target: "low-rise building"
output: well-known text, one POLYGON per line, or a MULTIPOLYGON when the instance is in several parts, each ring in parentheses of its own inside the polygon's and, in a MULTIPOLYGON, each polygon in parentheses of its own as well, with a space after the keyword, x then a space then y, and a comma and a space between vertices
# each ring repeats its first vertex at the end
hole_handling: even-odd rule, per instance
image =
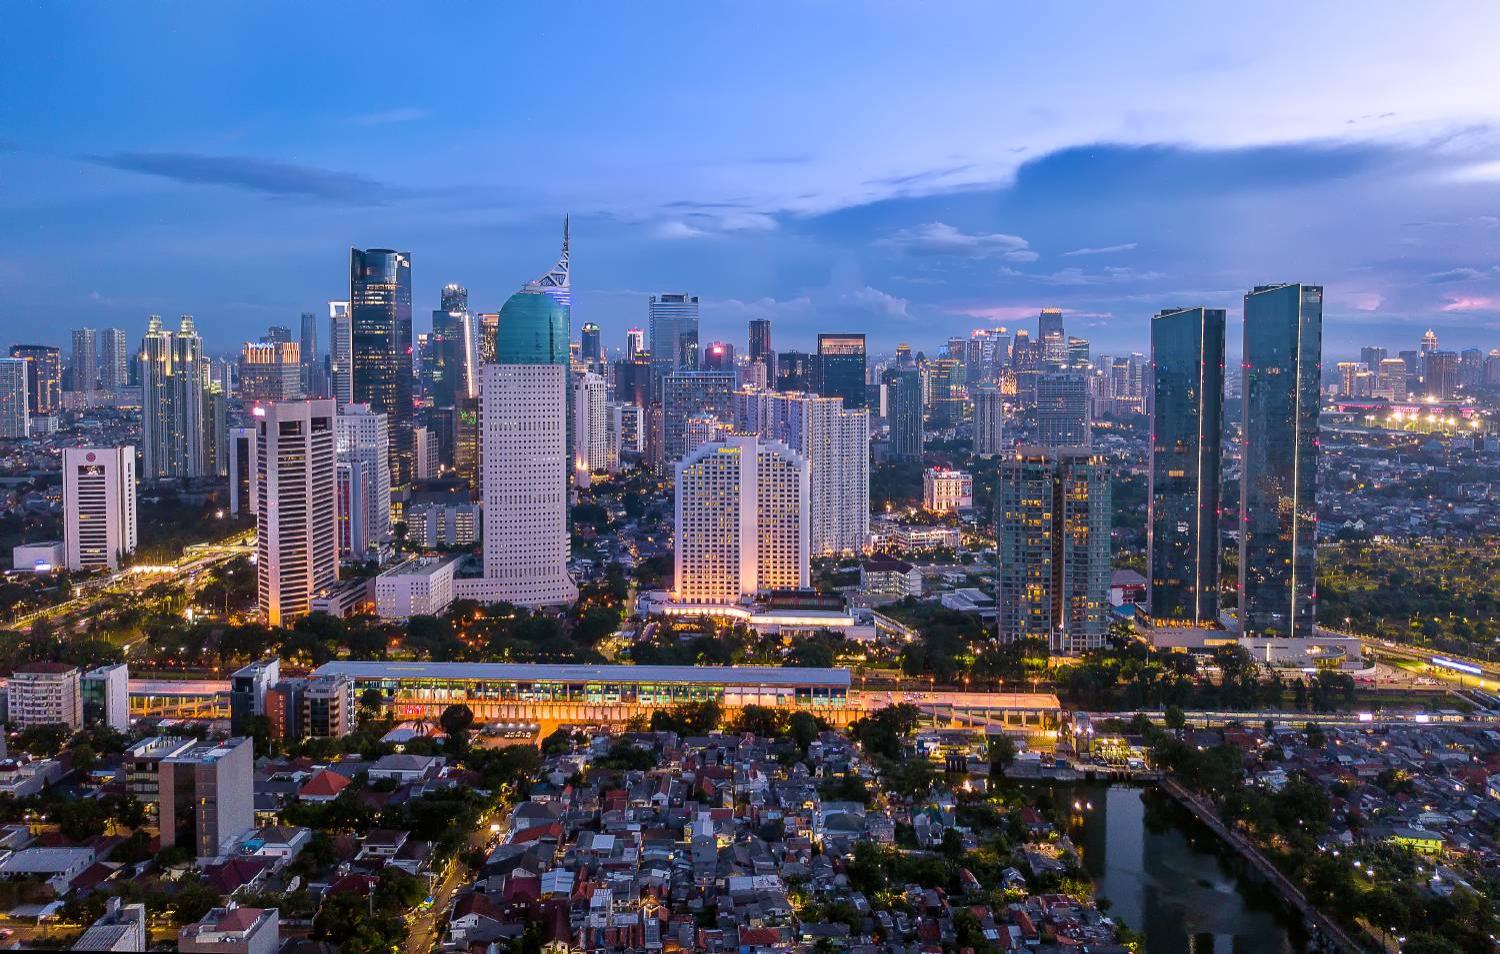
POLYGON ((139 903, 123 904, 118 896, 107 899, 105 913, 89 927, 73 946, 72 951, 99 951, 138 952, 147 950, 148 935, 145 905, 139 903))
POLYGON ((923 475, 923 505, 926 510, 937 513, 947 513, 971 509, 973 505, 972 495, 973 479, 969 472, 939 468, 928 468, 923 475))
POLYGON ((406 619, 414 616, 439 614, 454 600, 454 577, 460 558, 424 558, 409 560, 379 575, 375 582, 377 614, 384 619, 406 619))
POLYGON ((230 907, 213 909, 198 922, 182 928, 179 933, 178 950, 184 954, 275 954, 280 945, 279 928, 279 911, 274 908, 230 907))

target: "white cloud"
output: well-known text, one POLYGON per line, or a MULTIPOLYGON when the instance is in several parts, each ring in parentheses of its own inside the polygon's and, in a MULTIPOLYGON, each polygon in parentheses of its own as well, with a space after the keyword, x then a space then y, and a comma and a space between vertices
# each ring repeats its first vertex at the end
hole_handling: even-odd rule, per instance
POLYGON ((1133 242, 1100 247, 1084 247, 1062 253, 1062 257, 1070 257, 1094 255, 1109 254, 1130 251, 1135 249, 1138 243, 1133 242))
POLYGON ((348 117, 343 121, 349 125, 366 126, 387 125, 415 121, 427 117, 430 113, 429 109, 414 107, 399 107, 380 111, 348 117))
POLYGON ((909 318, 909 301, 882 291, 871 286, 867 285, 841 296, 842 300, 892 317, 909 318))
POLYGON ((933 222, 918 226, 899 230, 874 244, 912 254, 939 255, 976 258, 998 256, 1008 261, 1029 262, 1037 260, 1038 254, 1029 248, 1029 242, 1020 236, 1004 233, 966 233, 951 225, 941 222, 933 222))

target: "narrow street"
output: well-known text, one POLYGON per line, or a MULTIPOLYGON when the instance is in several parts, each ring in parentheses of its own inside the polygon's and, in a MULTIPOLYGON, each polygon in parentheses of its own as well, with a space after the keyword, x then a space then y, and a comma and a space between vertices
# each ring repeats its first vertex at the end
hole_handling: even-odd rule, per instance
MULTIPOLYGON (((476 876, 457 856, 450 863, 446 872, 432 894, 433 904, 425 910, 421 910, 413 917, 408 932, 405 954, 427 954, 441 941, 455 893, 476 876)), ((504 834, 491 832, 490 826, 503 818, 509 809, 508 805, 480 817, 462 855, 477 848, 484 848, 504 834)))

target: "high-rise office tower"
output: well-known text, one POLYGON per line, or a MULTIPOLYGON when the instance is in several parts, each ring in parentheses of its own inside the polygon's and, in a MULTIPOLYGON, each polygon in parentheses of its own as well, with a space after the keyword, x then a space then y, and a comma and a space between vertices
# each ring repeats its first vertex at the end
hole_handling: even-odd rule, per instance
POLYGON ((127 337, 124 330, 116 328, 108 328, 100 332, 98 340, 98 369, 100 386, 106 390, 113 390, 124 387, 129 383, 130 374, 129 370, 127 337))
POLYGON ((1069 368, 1080 369, 1087 369, 1091 364, 1090 343, 1088 339, 1069 336, 1066 343, 1066 364, 1069 368))
POLYGON ((291 344, 294 340, 292 329, 288 327, 272 325, 268 329, 266 334, 262 337, 261 341, 265 343, 278 344, 291 344))
POLYGON ((1468 348, 1460 352, 1458 362, 1458 383, 1460 387, 1468 389, 1482 385, 1484 374, 1484 353, 1478 348, 1468 348))
POLYGON ((626 342, 624 358, 628 360, 645 351, 645 335, 643 329, 637 328, 629 328, 626 333, 626 342))
POLYGON ((663 461, 669 465, 682 458, 688 450, 685 440, 685 428, 687 420, 695 415, 707 413, 721 420, 729 420, 733 412, 733 393, 735 389, 735 376, 733 372, 705 371, 677 371, 667 374, 662 380, 663 461))
POLYGON ((256 402, 298 400, 304 397, 303 387, 304 368, 299 345, 295 343, 247 342, 242 347, 239 371, 239 398, 244 402, 256 402))
POLYGON ((227 465, 229 484, 229 514, 255 513, 257 502, 255 453, 256 449, 256 430, 253 426, 230 429, 227 439, 227 465))
POLYGON ((1369 370, 1379 373, 1381 363, 1388 357, 1388 351, 1385 347, 1369 346, 1363 346, 1360 352, 1360 360, 1369 370))
POLYGON ((352 381, 353 349, 352 326, 348 302, 329 301, 329 356, 328 365, 332 397, 338 407, 353 402, 353 385, 352 381))
POLYGON ((700 366, 704 371, 734 371, 736 366, 734 348, 732 344, 715 341, 705 346, 703 352, 703 359, 700 366))
POLYGON ((1361 362, 1346 361, 1337 363, 1336 369, 1339 375, 1339 395, 1345 397, 1357 396, 1357 372, 1366 370, 1365 365, 1361 362))
POLYGON ((595 323, 586 321, 581 328, 580 338, 581 356, 582 361, 592 369, 602 368, 605 358, 603 348, 600 327, 595 323))
POLYGON ((809 462, 810 549, 814 556, 864 552, 869 542, 869 415, 865 409, 844 409, 841 399, 813 395, 741 390, 735 394, 735 424, 741 432, 759 434, 762 438, 782 442, 809 462))
POLYGON ((202 416, 204 431, 202 442, 204 461, 204 475, 226 476, 228 463, 228 396, 218 383, 208 383, 203 390, 203 409, 202 416))
MULTIPOLYGON (((163 758, 158 765, 158 784, 160 843, 165 849, 182 843, 197 858, 220 857, 254 828, 254 744, 252 738, 232 738, 225 740, 201 743, 163 758)), ((235 910, 254 913, 246 923, 242 917, 232 924, 226 915, 218 924, 218 931, 203 939, 203 947, 183 945, 188 950, 210 950, 220 948, 258 952, 275 946, 278 936, 274 918, 262 922, 263 910, 251 908, 235 910), (223 943, 236 931, 249 935, 252 927, 264 932, 259 943, 223 943)), ((198 944, 191 934, 188 944, 198 944)))
POLYGON ((1049 335, 1055 334, 1059 336, 1064 336, 1063 316, 1061 309, 1051 308, 1046 308, 1041 310, 1038 316, 1038 327, 1036 339, 1040 341, 1045 341, 1049 335))
POLYGON ((387 415, 390 430, 392 478, 398 487, 406 484, 414 477, 413 340, 411 305, 411 254, 387 249, 351 249, 349 309, 352 341, 352 403, 368 404, 374 410, 387 415))
POLYGON ((591 371, 583 371, 573 374, 573 448, 572 463, 576 484, 587 485, 591 474, 609 470, 608 453, 609 441, 607 407, 607 390, 605 378, 591 371))
POLYGON ((392 527, 390 512, 393 480, 389 456, 389 417, 363 404, 351 404, 341 408, 335 419, 335 441, 337 458, 341 462, 358 462, 369 481, 368 493, 362 495, 365 505, 364 513, 358 517, 363 523, 361 538, 373 545, 390 538, 392 527))
POLYGON ((121 556, 134 551, 137 544, 136 486, 135 473, 136 452, 132 445, 106 448, 65 448, 62 454, 66 567, 70 570, 118 570, 121 556))
POLYGON ((151 316, 141 347, 140 374, 142 385, 142 435, 143 475, 146 479, 197 477, 207 475, 207 458, 204 447, 204 393, 207 369, 202 352, 202 342, 196 333, 191 316, 182 316, 177 333, 164 329, 159 316, 151 316))
POLYGON ((1077 372, 1047 371, 1037 376, 1037 411, 1038 433, 1037 443, 1045 447, 1086 447, 1090 445, 1089 391, 1087 376, 1077 372))
POLYGON ((1485 373, 1484 384, 1488 387, 1495 387, 1500 386, 1500 349, 1491 349, 1485 360, 1485 373))
POLYGON ((11 347, 10 357, 24 359, 29 363, 28 378, 30 391, 29 398, 31 413, 43 416, 57 414, 61 409, 62 377, 62 365, 60 348, 47 345, 17 344, 11 347))
POLYGON ((887 396, 889 435, 889 452, 891 457, 903 460, 921 460, 924 446, 923 391, 920 371, 914 367, 889 369, 883 375, 887 396))
POLYGON ((1408 399, 1406 362, 1399 357, 1381 359, 1378 370, 1375 395, 1394 402, 1403 402, 1408 399))
POLYGON ((1258 286, 1245 295, 1243 353, 1243 456, 1240 496, 1239 585, 1240 623, 1244 634, 1313 637, 1316 590, 1317 483, 1323 290, 1320 285, 1285 284, 1258 286))
POLYGON ((282 626, 309 612, 313 596, 338 580, 337 529, 335 406, 331 400, 276 402, 256 408, 257 571, 259 604, 269 626, 282 626))
POLYGON ((1423 336, 1421 344, 1421 352, 1425 353, 1438 350, 1438 337, 1433 329, 1428 329, 1423 336))
POLYGON ((644 408, 638 404, 617 401, 607 404, 607 418, 608 438, 607 457, 609 470, 613 473, 622 469, 626 455, 638 456, 644 452, 645 433, 644 408))
POLYGON ((484 515, 483 548, 484 560, 483 601, 503 601, 525 606, 561 605, 575 601, 578 591, 566 571, 570 544, 567 520, 567 415, 563 400, 568 369, 564 362, 484 365, 481 374, 481 432, 484 515))
POLYGON ((1107 635, 1110 579, 1110 477, 1106 459, 1083 448, 1051 449, 1032 446, 1019 448, 1001 459, 996 495, 998 636, 1004 643, 1030 638, 1046 640, 1053 655, 1072 655, 1103 646, 1107 635))
POLYGON ((651 358, 654 376, 658 378, 677 370, 696 370, 699 335, 699 297, 682 293, 667 293, 651 296, 648 301, 648 322, 651 358))
POLYGON ((496 343, 499 325, 499 312, 493 313, 481 313, 477 315, 477 331, 478 345, 477 354, 481 365, 496 362, 496 343))
POLYGON ((861 334, 818 334, 817 382, 814 390, 824 396, 843 398, 845 407, 851 409, 864 408, 867 404, 865 386, 866 362, 865 336, 861 334))
POLYGON ((467 303, 467 291, 462 286, 450 284, 443 287, 439 308, 432 313, 431 347, 433 356, 432 395, 435 407, 455 407, 459 397, 472 398, 477 396, 477 355, 474 350, 476 340, 467 303))
POLYGON ((1423 352, 1423 380, 1426 396, 1431 399, 1439 401, 1451 401, 1456 399, 1458 382, 1459 355, 1453 351, 1429 350, 1423 352))
POLYGON ((973 447, 976 454, 987 457, 1001 453, 1005 450, 1004 435, 1004 398, 998 385, 980 385, 975 389, 974 402, 974 424, 973 447))
POLYGON ((964 366, 957 358, 943 357, 927 364, 927 389, 929 400, 929 412, 934 428, 939 429, 957 426, 963 419, 965 393, 963 389, 964 366))
POLYGON ((751 319, 748 326, 748 356, 751 364, 759 363, 764 369, 766 386, 770 386, 776 381, 776 355, 772 348, 771 333, 771 323, 769 319, 751 319))
POLYGON ((804 392, 813 391, 815 382, 813 369, 816 359, 815 355, 803 352, 782 352, 777 358, 776 363, 775 386, 777 390, 787 392, 804 392))
POLYGON ((651 403, 652 388, 650 359, 647 353, 638 352, 633 356, 616 362, 614 366, 615 382, 615 394, 618 400, 625 401, 644 407, 651 403))
POLYGON ((366 461, 357 459, 337 460, 335 468, 336 524, 336 548, 339 559, 363 559, 378 545, 370 534, 370 511, 377 496, 374 474, 366 461))
POLYGON ((482 599, 528 606, 558 605, 574 601, 578 592, 567 572, 570 543, 567 521, 567 485, 571 461, 568 441, 570 269, 568 228, 565 220, 562 256, 544 276, 524 286, 502 307, 496 338, 496 364, 484 366, 481 372, 480 444, 482 449, 481 481, 484 504, 484 572, 482 599))
POLYGON ((30 428, 28 375, 30 363, 22 358, 0 358, 0 439, 23 439, 29 437, 30 428))
POLYGON ((895 350, 895 364, 897 368, 915 367, 915 362, 911 348, 908 343, 903 342, 898 344, 895 350))
POLYGON ((686 603, 730 605, 763 591, 807 588, 810 574, 809 539, 810 530, 809 467, 805 459, 782 443, 751 436, 732 436, 700 447, 676 465, 674 576, 674 600, 686 603))
POLYGON ((1161 311, 1151 325, 1152 387, 1150 393, 1151 447, 1148 498, 1149 611, 1158 625, 1214 626, 1218 617, 1220 488, 1226 311, 1199 307, 1161 311))
POLYGON ((70 359, 70 382, 72 391, 85 392, 93 391, 98 385, 98 347, 96 330, 89 328, 72 330, 72 349, 70 359))
POLYGON ((301 361, 302 393, 310 397, 327 398, 329 389, 324 365, 318 352, 317 329, 317 316, 311 312, 303 312, 300 316, 299 356, 301 361))

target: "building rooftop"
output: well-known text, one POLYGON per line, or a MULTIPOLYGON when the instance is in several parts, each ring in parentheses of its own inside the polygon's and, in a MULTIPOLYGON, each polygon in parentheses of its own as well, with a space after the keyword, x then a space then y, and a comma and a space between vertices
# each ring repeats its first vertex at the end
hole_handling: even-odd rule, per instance
POLYGON ((462 556, 440 557, 416 558, 406 561, 379 574, 379 579, 386 579, 403 576, 432 576, 443 570, 449 565, 461 560, 462 556))
POLYGON ((60 662, 41 661, 29 663, 14 670, 17 675, 26 674, 62 674, 76 671, 76 667, 60 662))
POLYGON ((386 679, 482 680, 532 682, 690 683, 780 686, 810 685, 848 687, 851 683, 849 670, 836 668, 661 666, 512 664, 493 663, 338 661, 324 664, 314 671, 320 675, 346 674, 357 680, 386 679))

